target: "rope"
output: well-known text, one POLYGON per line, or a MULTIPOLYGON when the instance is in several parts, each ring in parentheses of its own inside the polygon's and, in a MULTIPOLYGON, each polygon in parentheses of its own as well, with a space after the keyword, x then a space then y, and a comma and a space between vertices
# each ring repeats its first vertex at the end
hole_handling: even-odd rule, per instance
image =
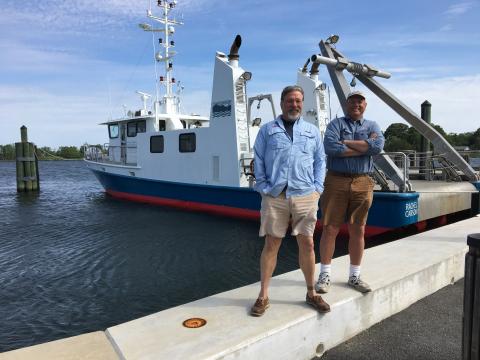
MULTIPOLYGON (((36 150, 38 150, 44 154, 46 154, 48 156, 59 159, 60 160, 68 160, 64 158, 50 153, 40 148, 36 148, 36 150)), ((36 152, 35 151, 35 156, 36 154, 38 158, 38 156, 36 152)))

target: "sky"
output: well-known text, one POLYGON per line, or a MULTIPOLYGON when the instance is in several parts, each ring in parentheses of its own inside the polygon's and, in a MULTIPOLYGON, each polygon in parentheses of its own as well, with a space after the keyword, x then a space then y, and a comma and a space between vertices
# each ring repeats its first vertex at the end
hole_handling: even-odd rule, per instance
MULTIPOLYGON (((337 48, 352 61, 369 64, 392 74, 390 79, 377 80, 418 114, 425 99, 432 103, 432 120, 446 131, 458 133, 476 130, 480 125, 476 112, 480 97, 480 0, 440 1, 407 0, 401 1, 367 0, 362 2, 323 0, 274 1, 270 0, 178 0, 177 8, 171 13, 186 24, 177 28, 173 38, 176 44, 175 77, 184 87, 182 103, 185 112, 209 116, 214 59, 216 50, 227 53, 236 34, 241 34, 243 41, 240 51, 240 67, 254 74, 248 84, 248 96, 271 93, 279 110, 279 93, 284 86, 295 83, 297 71, 308 57, 319 52, 318 42, 332 34, 341 36, 337 48)), ((155 76, 151 33, 143 32, 137 25, 148 21, 145 14, 150 5, 150 0, 0 0, 0 145, 19 141, 21 125, 28 126, 30 140, 38 146, 80 146, 85 143, 100 144, 107 142, 106 127, 97 124, 124 114, 124 106, 129 109, 140 109, 142 104, 135 90, 155 94, 155 76)), ((377 121, 384 131, 391 123, 404 121, 366 89, 368 106, 364 117, 377 121)), ((337 100, 332 96, 332 115, 342 115, 337 100)), ((319 77, 329 85, 327 69, 322 66, 319 77)), ((152 7, 157 13, 156 1, 152 1, 152 7)), ((355 88, 362 90, 361 83, 355 88)))

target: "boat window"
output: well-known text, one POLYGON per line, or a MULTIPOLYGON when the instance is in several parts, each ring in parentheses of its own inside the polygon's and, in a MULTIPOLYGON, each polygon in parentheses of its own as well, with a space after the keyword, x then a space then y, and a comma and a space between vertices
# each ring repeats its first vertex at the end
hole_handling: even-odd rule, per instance
POLYGON ((137 133, 137 123, 135 122, 129 122, 127 125, 127 136, 130 137, 135 137, 137 133))
POLYGON ((157 136, 151 136, 150 139, 150 152, 153 153, 163 153, 164 151, 164 137, 163 135, 159 135, 157 136))
POLYGON ((142 120, 137 122, 137 133, 142 133, 146 132, 146 120, 142 120))
POLYGON ((165 120, 159 120, 159 131, 165 131, 166 129, 166 124, 165 120))
POLYGON ((118 124, 111 124, 113 125, 109 125, 108 130, 109 128, 109 136, 111 139, 116 138, 118 138, 119 134, 119 128, 118 124))
POLYGON ((179 139, 179 151, 182 152, 195 152, 196 148, 196 134, 194 133, 183 133, 185 134, 180 134, 179 139))
POLYGON ((186 122, 184 120, 180 120, 182 124, 184 129, 187 128, 186 122))

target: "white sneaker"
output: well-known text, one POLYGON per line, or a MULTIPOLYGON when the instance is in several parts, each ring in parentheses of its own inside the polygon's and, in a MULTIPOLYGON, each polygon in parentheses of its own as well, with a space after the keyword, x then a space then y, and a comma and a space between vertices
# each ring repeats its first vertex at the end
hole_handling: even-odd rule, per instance
POLYGON ((315 285, 315 290, 319 293, 323 293, 323 294, 328 292, 330 287, 330 274, 325 272, 321 273, 320 274, 318 280, 315 285))
POLYGON ((348 285, 352 287, 358 291, 362 293, 370 292, 371 290, 371 288, 367 283, 360 279, 360 276, 356 276, 352 275, 353 276, 350 276, 348 281, 348 285))

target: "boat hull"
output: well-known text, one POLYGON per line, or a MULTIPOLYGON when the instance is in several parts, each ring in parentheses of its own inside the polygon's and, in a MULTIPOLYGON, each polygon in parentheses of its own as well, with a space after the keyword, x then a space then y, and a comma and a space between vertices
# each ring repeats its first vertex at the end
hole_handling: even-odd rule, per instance
MULTIPOLYGON (((218 215, 253 220, 259 220, 261 199, 260 195, 252 189, 221 186, 190 184, 148 179, 114 174, 99 170, 91 169, 105 189, 108 194, 116 198, 132 201, 176 208, 182 210, 203 212, 218 215)), ((379 234, 417 223, 418 219, 418 193, 391 193, 375 192, 372 206, 369 213, 366 232, 370 236, 379 234)), ((320 210, 317 218, 321 218, 320 210)), ((320 220, 317 227, 321 227, 320 220)))

